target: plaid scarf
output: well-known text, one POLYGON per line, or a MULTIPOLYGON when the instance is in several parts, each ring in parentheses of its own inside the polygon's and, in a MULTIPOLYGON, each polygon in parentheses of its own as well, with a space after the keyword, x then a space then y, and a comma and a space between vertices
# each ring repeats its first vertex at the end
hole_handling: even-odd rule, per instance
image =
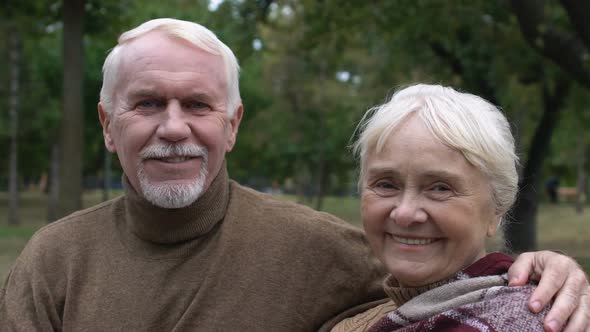
POLYGON ((397 331, 402 332, 443 331, 464 332, 487 331, 491 332, 512 331, 543 331, 543 319, 549 310, 548 306, 539 314, 532 314, 527 307, 527 302, 535 287, 531 284, 520 287, 508 287, 506 272, 513 262, 512 258, 500 253, 491 253, 460 272, 447 283, 419 295, 408 301, 370 327, 369 332, 382 332, 397 331))

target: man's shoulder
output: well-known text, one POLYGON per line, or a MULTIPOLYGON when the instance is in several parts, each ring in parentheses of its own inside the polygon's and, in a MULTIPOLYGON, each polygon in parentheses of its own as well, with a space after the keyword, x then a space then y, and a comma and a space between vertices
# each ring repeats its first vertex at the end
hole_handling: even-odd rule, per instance
POLYGON ((104 243, 105 238, 110 240, 114 237, 109 229, 113 229, 110 217, 114 205, 121 201, 120 197, 99 204, 95 206, 75 212, 43 227, 36 231, 30 239, 14 264, 28 271, 33 270, 54 271, 63 271, 56 267, 67 263, 71 257, 84 257, 83 253, 91 251, 98 245, 109 247, 109 243, 104 243))
POLYGON ((349 224, 337 217, 328 213, 317 211, 307 206, 293 202, 281 199, 269 194, 263 193, 239 184, 235 181, 231 181, 231 193, 230 208, 239 207, 240 214, 258 214, 271 215, 275 218, 284 219, 295 219, 299 221, 311 220, 315 222, 320 221, 342 225, 349 226, 349 224))
MULTIPOLYGON (((240 231, 261 234, 271 241, 278 243, 294 243, 298 246, 318 248, 317 252, 323 252, 325 257, 330 257, 330 253, 340 253, 345 252, 349 254, 367 250, 364 233, 360 228, 326 212, 320 212, 303 205, 279 199, 268 194, 261 193, 232 182, 231 197, 226 216, 225 224, 240 231)), ((315 251, 309 249, 310 253, 315 251)))
POLYGON ((43 245, 56 242, 61 243, 64 241, 68 242, 77 241, 85 241, 85 236, 92 236, 98 233, 94 231, 104 231, 105 220, 108 216, 113 214, 114 206, 118 204, 122 201, 123 197, 119 197, 103 202, 88 208, 76 211, 37 230, 28 243, 31 245, 43 245))

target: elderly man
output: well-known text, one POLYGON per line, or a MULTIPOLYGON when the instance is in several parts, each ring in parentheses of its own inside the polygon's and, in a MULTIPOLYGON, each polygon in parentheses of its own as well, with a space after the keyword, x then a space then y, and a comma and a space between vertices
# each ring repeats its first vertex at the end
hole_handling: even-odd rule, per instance
MULTIPOLYGON (((13 267, 0 295, 1 330, 34 331, 312 331, 351 306, 381 298, 380 283, 384 272, 371 256, 361 232, 330 215, 293 204, 274 200, 268 196, 243 187, 228 178, 224 155, 233 148, 243 112, 238 85, 238 64, 231 50, 210 31, 197 24, 169 19, 156 19, 124 33, 104 63, 104 78, 98 110, 106 147, 117 154, 125 174, 125 195, 66 217, 39 230, 32 238, 13 267)), ((546 252, 522 257, 512 273, 524 283, 529 270, 547 268, 547 273, 566 272, 570 277, 554 277, 536 296, 544 305, 565 282, 564 295, 557 300, 553 316, 562 325, 576 306, 574 327, 585 327, 589 323, 580 312, 587 304, 567 295, 587 291, 587 282, 570 258, 546 252)))

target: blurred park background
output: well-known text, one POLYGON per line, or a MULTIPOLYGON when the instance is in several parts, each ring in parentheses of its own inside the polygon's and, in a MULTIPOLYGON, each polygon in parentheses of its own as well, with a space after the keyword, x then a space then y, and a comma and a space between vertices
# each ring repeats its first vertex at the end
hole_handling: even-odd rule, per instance
POLYGON ((381 103, 398 87, 415 82, 439 83, 477 94, 502 107, 511 122, 521 158, 520 195, 507 228, 506 239, 514 252, 536 249, 561 250, 573 256, 590 272, 590 219, 587 178, 590 155, 590 0, 441 1, 437 0, 354 1, 350 0, 180 0, 158 1, 122 0, 6 0, 1 3, 0 42, 0 154, 6 156, 0 164, 0 279, 33 233, 40 227, 78 209, 121 194, 121 170, 115 156, 106 153, 96 109, 101 85, 101 65, 120 33, 154 17, 171 17, 194 21, 209 27, 236 53, 241 65, 241 92, 245 111, 236 146, 228 158, 229 175, 243 184, 332 213, 360 226, 356 190, 356 165, 348 148, 356 124, 369 107, 381 103))

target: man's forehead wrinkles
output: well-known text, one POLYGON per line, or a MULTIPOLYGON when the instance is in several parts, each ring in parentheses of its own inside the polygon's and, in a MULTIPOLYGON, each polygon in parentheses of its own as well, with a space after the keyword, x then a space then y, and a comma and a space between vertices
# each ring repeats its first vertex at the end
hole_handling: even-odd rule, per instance
POLYGON ((190 89, 197 90, 213 90, 204 92, 215 94, 215 93, 225 91, 227 84, 222 72, 212 72, 203 67, 198 70, 191 70, 185 69, 182 71, 173 71, 165 69, 147 69, 143 68, 126 70, 126 79, 129 89, 137 89, 138 86, 157 89, 164 88, 168 88, 167 83, 176 84, 186 84, 190 89))
MULTIPOLYGON (((195 69, 184 68, 177 70, 173 70, 166 68, 147 68, 148 66, 143 65, 138 65, 139 69, 137 72, 138 75, 145 74, 159 74, 157 75, 166 74, 171 74, 180 75, 184 74, 188 76, 189 75, 199 74, 206 75, 212 74, 206 69, 210 69, 208 67, 202 66, 195 70, 195 69)), ((175 80, 186 80, 186 78, 180 77, 163 77, 163 79, 175 80)), ((218 71, 220 74, 222 73, 218 71)))
POLYGON ((129 98, 152 97, 171 97, 185 99, 211 99, 216 97, 210 93, 203 91, 199 89, 190 89, 177 93, 172 94, 168 92, 164 89, 160 89, 153 87, 141 87, 137 89, 131 89, 128 93, 129 98))
POLYGON ((158 95, 159 93, 157 89, 143 88, 135 90, 131 90, 129 94, 132 96, 149 96, 158 95))

